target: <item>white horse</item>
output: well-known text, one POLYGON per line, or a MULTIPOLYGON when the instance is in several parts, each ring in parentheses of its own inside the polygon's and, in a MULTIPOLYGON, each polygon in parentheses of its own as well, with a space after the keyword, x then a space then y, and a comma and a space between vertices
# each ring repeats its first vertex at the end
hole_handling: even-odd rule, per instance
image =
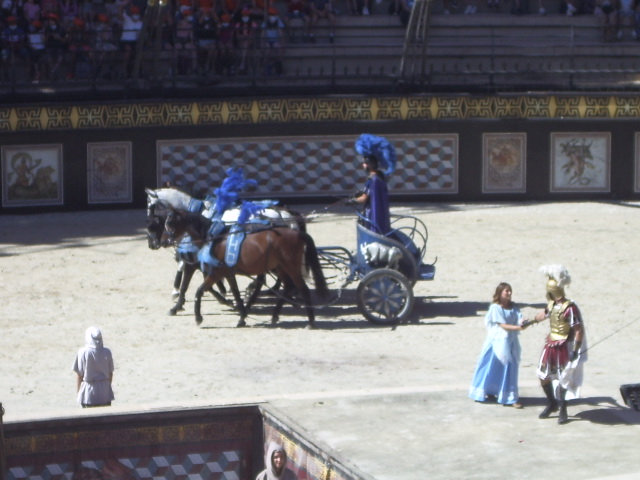
MULTIPOLYGON (((157 206, 195 212, 201 212, 204 217, 211 218, 214 212, 214 204, 209 200, 200 200, 186 193, 174 188, 162 188, 154 190, 146 188, 147 198, 147 215, 152 217, 157 206)), ((300 221, 302 217, 282 208, 276 207, 274 202, 270 200, 259 200, 253 202, 266 207, 258 213, 250 217, 248 222, 257 221, 267 221, 269 225, 297 229, 301 228, 300 221)), ((240 207, 233 207, 224 212, 221 219, 227 225, 236 224, 241 211, 240 207)))

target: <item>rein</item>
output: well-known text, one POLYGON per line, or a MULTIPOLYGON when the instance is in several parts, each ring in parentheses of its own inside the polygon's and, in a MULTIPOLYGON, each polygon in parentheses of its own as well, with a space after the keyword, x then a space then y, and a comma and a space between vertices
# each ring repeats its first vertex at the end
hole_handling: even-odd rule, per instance
POLYGON ((331 209, 344 204, 348 201, 342 198, 326 206, 319 210, 313 209, 309 214, 303 215, 307 223, 311 222, 316 218, 323 214, 328 212, 331 209))

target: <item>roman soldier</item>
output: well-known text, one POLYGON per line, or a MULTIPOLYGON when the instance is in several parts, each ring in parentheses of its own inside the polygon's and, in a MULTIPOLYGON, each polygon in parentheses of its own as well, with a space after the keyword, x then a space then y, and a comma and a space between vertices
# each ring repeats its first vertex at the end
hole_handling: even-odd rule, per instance
POLYGON ((547 337, 540 359, 537 373, 548 402, 544 410, 540 413, 539 418, 548 418, 553 412, 558 411, 558 424, 564 424, 568 422, 566 398, 568 392, 574 396, 579 396, 579 389, 582 383, 583 364, 586 359, 586 339, 583 321, 577 305, 571 300, 566 298, 564 288, 570 284, 571 278, 566 268, 561 265, 542 266, 539 270, 547 276, 546 293, 548 304, 544 311, 537 314, 533 322, 537 323, 548 319, 550 324, 550 331, 547 337))

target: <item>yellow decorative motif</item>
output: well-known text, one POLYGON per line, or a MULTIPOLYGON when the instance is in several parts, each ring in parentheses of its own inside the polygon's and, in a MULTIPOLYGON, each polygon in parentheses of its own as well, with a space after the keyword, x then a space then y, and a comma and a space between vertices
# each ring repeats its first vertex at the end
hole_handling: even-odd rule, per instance
POLYGON ((400 120, 403 118, 402 113, 402 104, 403 102, 401 98, 387 98, 385 97, 373 102, 375 109, 372 113, 373 118, 376 120, 400 120))
POLYGON ((617 108, 615 114, 615 118, 629 118, 638 117, 640 114, 640 100, 636 97, 620 97, 616 99, 617 108))
POLYGON ((522 115, 522 101, 521 97, 495 97, 493 100, 493 114, 494 118, 520 118, 522 115))
POLYGON ((358 120, 373 120, 371 108, 372 100, 373 99, 367 98, 365 99, 345 99, 345 120, 349 121, 358 120))
POLYGON ((287 114, 285 120, 287 122, 295 122, 304 121, 309 122, 314 120, 313 99, 291 99, 288 103, 287 114))
POLYGON ((230 124, 249 124, 254 123, 253 118, 254 101, 248 101, 226 102, 229 111, 227 123, 230 124))
POLYGON ((106 127, 111 128, 132 127, 136 126, 134 120, 134 105, 105 105, 106 127))
POLYGON ((170 104, 165 104, 163 113, 162 124, 167 126, 176 125, 192 125, 192 113, 191 104, 182 104, 172 103, 170 104))
POLYGON ((82 129, 91 128, 103 128, 105 127, 103 115, 102 114, 104 109, 99 106, 90 106, 88 107, 82 106, 77 107, 78 119, 76 126, 76 128, 82 129))
POLYGON ((584 112, 584 106, 582 101, 581 103, 581 97, 556 97, 555 102, 555 116, 561 118, 581 118, 584 112))
POLYGON ((326 99, 320 98, 314 100, 315 107, 317 111, 314 120, 317 121, 340 121, 344 119, 343 111, 345 107, 342 99, 326 99))
POLYGON ((466 99, 466 108, 464 109, 465 113, 464 116, 467 118, 482 118, 489 119, 493 117, 493 108, 492 110, 493 103, 491 98, 475 98, 471 97, 466 99))
POLYGON ((197 125, 269 124, 300 122, 375 121, 446 119, 509 119, 513 118, 532 119, 640 119, 640 98, 632 95, 619 96, 601 95, 539 95, 512 96, 411 96, 265 99, 250 100, 244 99, 178 103, 174 102, 104 104, 82 105, 0 107, 0 131, 13 132, 21 131, 68 130, 197 125))
POLYGON ((198 114, 197 118, 194 118, 194 124, 202 125, 225 124, 228 116, 228 111, 226 108, 226 102, 216 102, 214 103, 200 103, 194 104, 194 109, 197 108, 198 114))
POLYGON ((610 98, 606 96, 601 97, 581 97, 584 101, 585 105, 585 110, 583 118, 611 118, 609 112, 609 108, 610 98))
POLYGON ((265 100, 255 103, 257 107, 257 115, 254 113, 254 118, 257 123, 282 123, 285 121, 286 105, 287 101, 278 99, 279 100, 265 100))
POLYGON ((132 112, 131 121, 135 126, 140 127, 162 126, 167 124, 164 113, 165 111, 163 104, 142 104, 136 105, 132 112))
POLYGON ((464 113, 463 108, 466 99, 462 97, 445 97, 443 98, 439 98, 437 102, 438 109, 436 118, 445 119, 464 119, 464 113))

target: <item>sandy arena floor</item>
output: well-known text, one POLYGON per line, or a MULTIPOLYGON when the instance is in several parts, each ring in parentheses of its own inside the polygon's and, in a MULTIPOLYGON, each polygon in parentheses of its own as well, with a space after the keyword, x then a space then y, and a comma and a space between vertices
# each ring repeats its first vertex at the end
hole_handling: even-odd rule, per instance
MULTIPOLYGON (((236 329, 237 315, 208 297, 203 304, 204 323, 197 328, 192 313, 195 284, 190 288, 185 311, 174 317, 167 316, 175 264, 169 251, 149 251, 144 232, 144 210, 63 213, 0 217, 0 270, 2 281, 0 329, 0 399, 6 411, 4 421, 85 414, 75 403, 75 379, 70 367, 88 325, 99 325, 115 357, 115 402, 109 411, 267 401, 282 409, 320 440, 378 479, 455 478, 532 478, 546 471, 539 466, 544 450, 512 451, 498 439, 487 438, 486 428, 509 429, 515 415, 523 438, 541 428, 537 415, 543 401, 534 370, 547 328, 542 325, 523 331, 520 383, 526 409, 520 410, 479 407, 465 396, 484 337, 482 316, 499 281, 509 281, 526 317, 544 306, 544 278, 537 268, 548 263, 565 263, 574 279, 568 293, 581 307, 591 348, 585 371, 584 401, 569 408, 571 418, 591 421, 548 426, 571 442, 584 442, 586 458, 570 471, 575 478, 598 478, 616 474, 640 474, 637 458, 638 414, 621 407, 620 384, 640 382, 638 301, 635 288, 640 270, 637 235, 640 230, 639 203, 571 203, 480 205, 434 204, 393 205, 393 212, 415 214, 428 225, 430 236, 425 261, 438 261, 435 281, 416 283, 413 321, 395 328, 371 326, 350 302, 354 291, 344 292, 347 301, 318 311, 318 329, 308 331, 303 309, 286 308, 276 329, 269 326, 270 310, 264 302, 248 317, 249 328, 236 329), (378 438, 363 449, 357 428, 347 434, 335 423, 360 398, 360 412, 398 424, 398 437, 378 438), (443 415, 464 415, 469 429, 452 428, 446 440, 416 436, 420 431, 438 431, 446 419, 432 417, 448 402, 454 398, 443 415), (449 452, 480 441, 478 454, 460 452, 457 461, 426 457, 422 468, 415 444, 433 452, 446 446, 449 452), (406 418, 435 399, 443 400, 437 410, 425 410, 424 425, 406 425, 406 418), (594 408, 615 408, 618 428, 587 415, 594 408), (607 441, 615 448, 616 461, 593 454, 607 441), (388 466, 381 457, 391 442, 398 457, 388 466), (478 456, 495 465, 469 473, 478 456), (518 459, 511 463, 495 459, 492 448, 518 459), (388 401, 410 396, 410 403, 388 401), (377 395, 385 399, 376 405, 371 399, 377 395), (332 406, 320 413, 318 405, 332 406)), ((355 249, 355 222, 352 210, 340 209, 317 217, 308 228, 317 245, 338 245, 355 249)), ((302 206, 303 213, 323 206, 302 206)), ((533 434, 529 446, 540 441, 533 434)))

